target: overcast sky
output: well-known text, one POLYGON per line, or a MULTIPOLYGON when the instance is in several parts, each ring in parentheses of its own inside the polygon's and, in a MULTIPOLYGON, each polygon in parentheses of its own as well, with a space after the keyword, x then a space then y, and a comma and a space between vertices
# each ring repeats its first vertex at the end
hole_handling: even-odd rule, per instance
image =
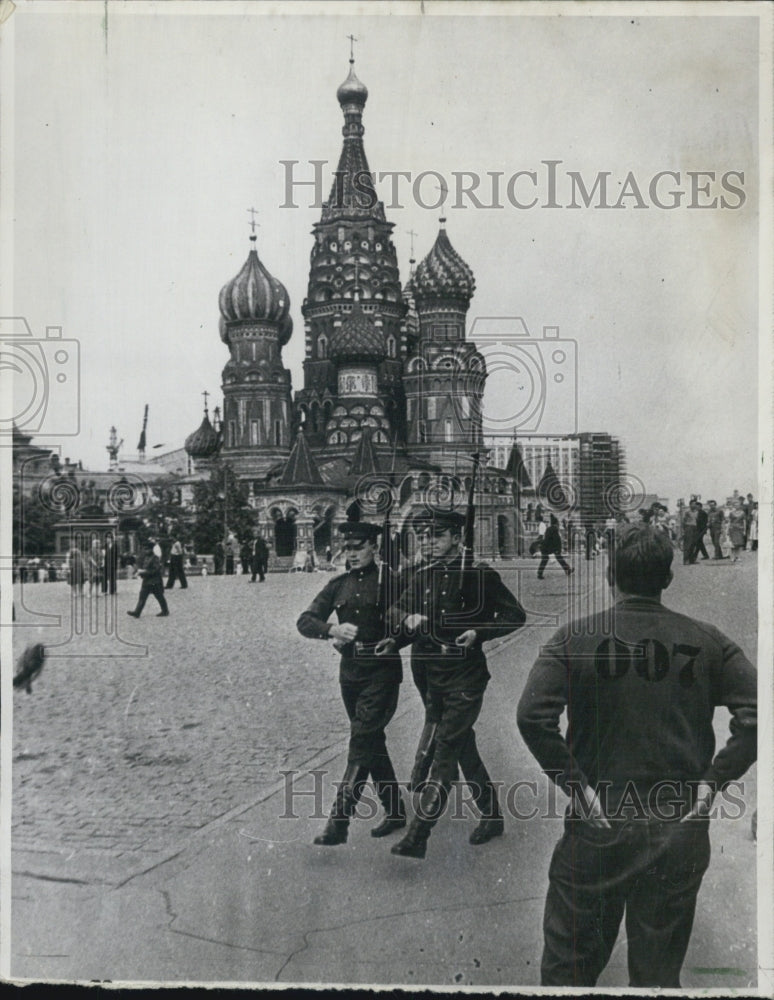
MULTIPOLYGON (((289 291, 295 331, 283 355, 299 389, 304 348, 301 306, 306 291, 312 226, 319 217, 312 187, 294 189, 295 208, 286 207, 286 160, 297 160, 296 179, 312 180, 311 160, 325 160, 325 197, 340 153, 342 116, 334 93, 348 72, 349 33, 356 35, 356 73, 370 90, 364 117, 366 150, 372 171, 439 171, 453 187, 453 171, 482 175, 481 201, 492 202, 490 171, 502 174, 497 208, 460 207, 453 188, 445 209, 449 239, 475 272, 477 286, 469 316, 521 317, 535 338, 548 325, 577 342, 578 430, 607 430, 623 440, 630 470, 652 491, 673 500, 692 491, 723 497, 734 488, 755 491, 757 406, 758 21, 753 17, 618 16, 528 16, 511 4, 512 16, 354 16, 262 16, 261 5, 175 7, 107 4, 93 4, 19 7, 15 15, 15 178, 14 313, 26 316, 37 338, 52 324, 80 342, 83 432, 63 443, 63 454, 106 469, 109 428, 115 424, 129 454, 135 451, 145 403, 150 404, 148 446, 178 447, 200 421, 204 388, 220 401, 220 374, 229 354, 218 336, 218 290, 239 271, 249 251, 248 207, 258 209, 258 254, 289 291), (631 170, 622 208, 570 208, 572 171, 590 188, 604 171, 608 203, 615 205, 631 170), (507 199, 506 181, 519 171, 535 172, 513 182, 512 196, 532 208, 518 209, 507 199), (559 161, 553 202, 548 181, 547 160, 559 161), (678 208, 658 208, 671 202, 673 190, 683 191, 678 208), (651 179, 662 170, 678 172, 661 178, 652 194, 651 179), (689 171, 713 171, 716 177, 691 179, 689 171)), ((402 281, 408 276, 410 230, 416 231, 416 257, 423 258, 437 236, 439 209, 417 205, 408 182, 399 181, 400 208, 390 208, 391 183, 376 183, 395 231, 402 281)), ((506 405, 507 384, 498 376, 488 397, 493 412, 506 405)), ((438 194, 428 178, 419 195, 429 205, 438 194)))

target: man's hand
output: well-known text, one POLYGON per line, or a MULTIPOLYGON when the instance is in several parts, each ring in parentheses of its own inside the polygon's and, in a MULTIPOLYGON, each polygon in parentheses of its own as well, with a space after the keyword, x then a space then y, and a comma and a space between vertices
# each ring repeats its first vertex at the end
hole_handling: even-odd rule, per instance
POLYGON ((464 632, 456 638, 455 643, 456 646, 466 649, 470 648, 476 640, 477 636, 476 630, 471 629, 464 632))
POLYGON ((714 798, 715 791, 709 783, 701 782, 697 785, 696 794, 696 800, 692 809, 679 821, 683 823, 692 819, 704 818, 708 816, 710 812, 714 798))
POLYGON ((426 616, 419 614, 409 614, 404 620, 403 624, 406 630, 410 632, 416 631, 428 624, 429 620, 426 616))
POLYGON ((354 641, 358 632, 358 627, 350 622, 342 624, 332 625, 329 633, 331 637, 346 644, 354 641))
POLYGON ((397 645, 394 639, 388 637, 379 641, 376 645, 374 650, 376 655, 379 656, 389 655, 393 653, 397 650, 397 645))
POLYGON ((579 808, 579 812, 583 817, 585 822, 591 826, 598 829, 610 829, 610 824, 604 814, 600 800, 593 789, 589 786, 585 786, 582 790, 582 795, 586 804, 585 808, 579 808))

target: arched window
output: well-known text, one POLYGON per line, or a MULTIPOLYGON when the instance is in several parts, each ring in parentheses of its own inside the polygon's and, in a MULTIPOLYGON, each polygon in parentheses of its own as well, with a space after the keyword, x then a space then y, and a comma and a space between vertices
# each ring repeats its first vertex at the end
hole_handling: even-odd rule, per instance
POLYGON ((394 335, 390 334, 387 339, 387 351, 388 357, 392 358, 396 358, 396 340, 394 335))
POLYGON ((317 347, 318 359, 327 359, 328 341, 325 334, 321 334, 318 338, 317 343, 317 347))

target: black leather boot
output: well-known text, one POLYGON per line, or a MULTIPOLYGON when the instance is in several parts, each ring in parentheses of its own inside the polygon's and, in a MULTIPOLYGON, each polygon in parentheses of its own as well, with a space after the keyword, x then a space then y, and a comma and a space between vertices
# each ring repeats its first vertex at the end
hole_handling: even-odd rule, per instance
POLYGON ((391 760, 387 758, 371 768, 370 774, 378 797, 384 809, 385 817, 378 825, 371 830, 371 837, 380 838, 388 835, 406 826, 406 812, 397 780, 391 760))
POLYGON ((498 836, 502 836, 504 832, 504 819, 500 811, 495 787, 488 780, 484 785, 480 794, 476 799, 476 803, 481 815, 480 821, 469 837, 469 843, 473 845, 481 845, 498 836))
POLYGON ((416 753, 414 765, 411 774, 409 788, 412 792, 416 791, 427 779, 433 759, 435 747, 435 738, 437 727, 437 723, 425 723, 421 734, 416 753))
POLYGON ((428 782, 421 790, 417 807, 417 814, 410 824, 405 836, 391 848, 391 854, 422 859, 426 856, 427 842, 433 827, 444 810, 448 795, 447 789, 438 782, 428 782))
POLYGON ((322 834, 314 838, 314 844, 322 846, 335 846, 346 842, 348 833, 350 819, 362 794, 362 787, 368 775, 367 769, 355 764, 348 764, 343 778, 339 786, 331 813, 322 834))

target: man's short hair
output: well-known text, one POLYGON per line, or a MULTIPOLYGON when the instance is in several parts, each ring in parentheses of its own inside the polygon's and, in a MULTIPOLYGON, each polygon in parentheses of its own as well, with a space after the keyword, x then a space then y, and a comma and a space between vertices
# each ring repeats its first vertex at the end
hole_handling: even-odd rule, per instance
POLYGON ((619 590, 630 594, 649 597, 658 596, 670 581, 671 566, 673 558, 673 548, 665 533, 645 524, 625 524, 617 528, 612 569, 613 581, 619 590))

